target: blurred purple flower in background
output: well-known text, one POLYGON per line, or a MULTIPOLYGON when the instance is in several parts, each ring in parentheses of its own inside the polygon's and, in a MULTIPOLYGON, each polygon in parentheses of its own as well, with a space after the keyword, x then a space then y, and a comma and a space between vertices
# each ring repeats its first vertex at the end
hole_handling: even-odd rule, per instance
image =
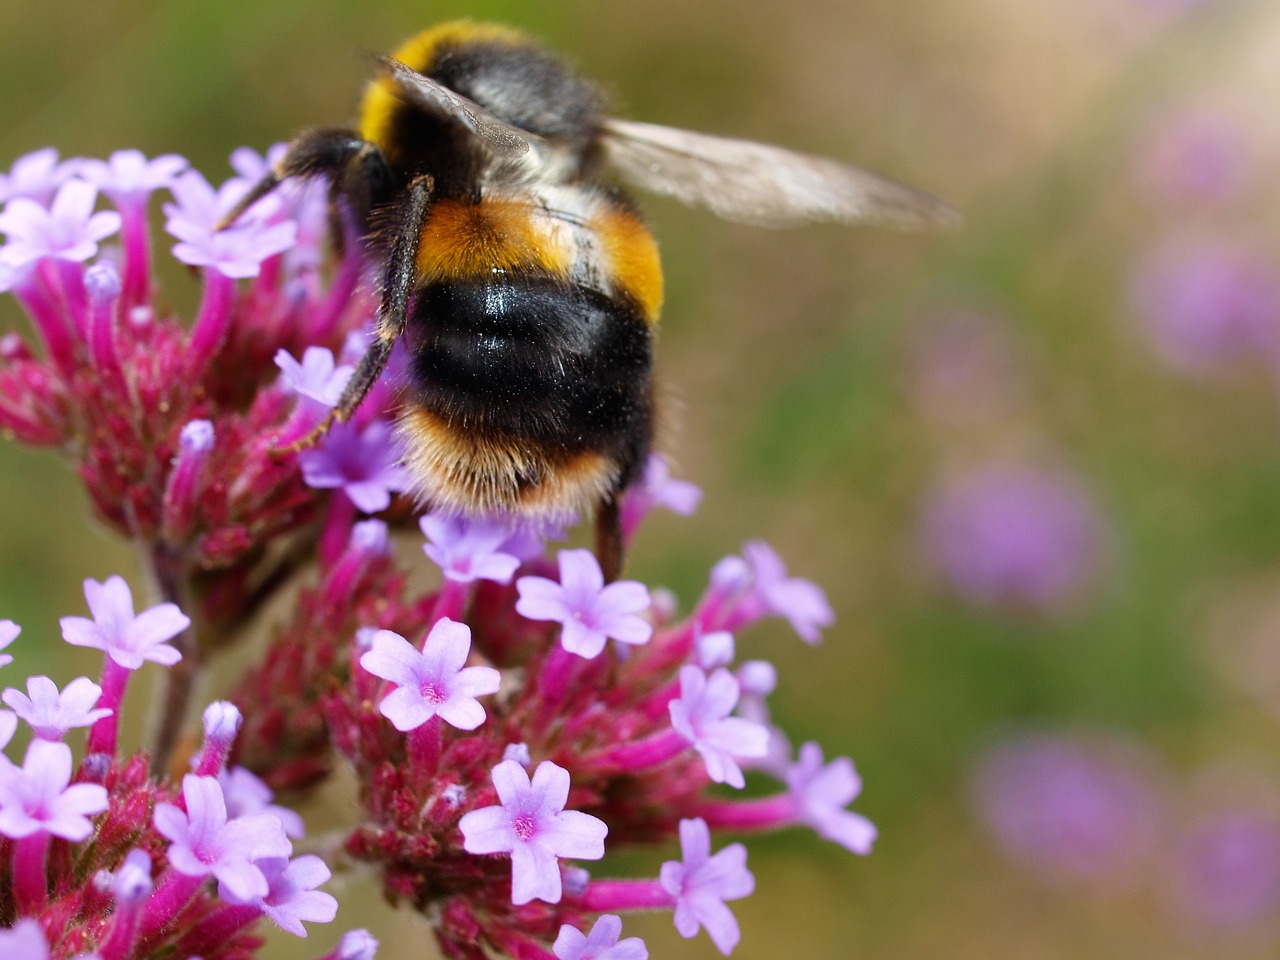
POLYGON ((926 497, 920 530, 925 551, 955 593, 965 600, 983 606, 1049 611, 1081 593, 1093 578, 1102 556, 1105 534, 1104 525, 1080 478, 1064 471, 1015 463, 994 462, 942 480, 926 497))
POLYGON ((1139 262, 1132 277, 1129 294, 1133 310, 1149 334, 1160 356, 1171 366, 1186 374, 1204 374, 1224 365, 1268 355, 1276 343, 1277 324, 1280 319, 1280 272, 1269 258, 1245 244, 1225 238, 1183 236, 1164 241, 1139 262))
POLYGON ((1156 763, 1141 746, 1118 736, 1032 733, 1015 736, 989 750, 976 766, 974 792, 978 815, 1009 856, 1043 873, 1050 881, 1073 882, 1123 879, 1153 852, 1164 819, 1161 798, 1156 786, 1156 763))
POLYGON ((1141 134, 1135 152, 1133 174, 1138 187, 1154 202, 1161 204, 1197 204, 1217 206, 1239 198, 1251 177, 1252 144, 1247 126, 1242 118, 1229 110, 1215 105, 1199 104, 1161 112, 1141 134))
POLYGON ((1007 320, 996 313, 975 309, 960 308, 942 311, 919 322, 909 334, 907 347, 908 385, 912 401, 923 418, 947 424, 986 420, 1013 412, 1020 405, 1026 390, 1020 351, 1007 320))
POLYGON ((1280 916, 1280 817, 1247 810, 1220 810, 1200 817, 1190 825, 1172 853, 1170 876, 1175 906, 1179 916, 1218 928, 1242 928, 1280 916))

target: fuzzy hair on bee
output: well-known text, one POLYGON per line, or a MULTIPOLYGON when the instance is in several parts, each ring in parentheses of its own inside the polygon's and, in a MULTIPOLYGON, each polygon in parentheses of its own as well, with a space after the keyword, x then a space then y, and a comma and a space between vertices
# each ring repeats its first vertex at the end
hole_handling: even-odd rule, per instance
POLYGON ((458 21, 427 29, 383 58, 363 98, 358 129, 313 129, 298 135, 274 170, 251 190, 227 217, 228 224, 288 177, 327 177, 336 217, 383 271, 375 338, 328 419, 290 449, 313 445, 334 422, 348 420, 381 373, 396 342, 404 339, 411 360, 398 423, 419 499, 435 508, 460 514, 551 520, 595 509, 597 554, 608 579, 618 575, 624 557, 617 498, 640 475, 654 441, 653 341, 664 294, 657 244, 629 196, 609 177, 704 208, 726 219, 768 227, 823 221, 924 226, 953 220, 952 208, 928 195, 861 169, 771 146, 609 117, 599 88, 522 34, 500 25, 458 21))

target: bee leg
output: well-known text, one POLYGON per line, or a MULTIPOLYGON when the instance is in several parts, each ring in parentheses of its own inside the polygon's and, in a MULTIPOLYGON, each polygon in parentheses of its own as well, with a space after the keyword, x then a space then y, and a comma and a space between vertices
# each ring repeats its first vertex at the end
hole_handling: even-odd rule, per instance
POLYGON ((374 340, 364 355, 335 406, 324 420, 304 437, 276 451, 280 455, 312 448, 331 428, 335 422, 346 422, 354 413, 385 368, 393 347, 405 330, 410 299, 413 291, 419 242, 426 220, 434 187, 433 177, 424 175, 415 179, 407 188, 404 199, 395 211, 395 226, 391 240, 374 340))
POLYGON ((614 582, 620 576, 624 560, 624 546, 619 505, 616 495, 611 494, 598 506, 595 518, 596 547, 595 551, 606 583, 614 582))
MULTIPOLYGON (((347 169, 351 161, 363 151, 371 150, 381 156, 377 148, 362 139, 352 131, 328 128, 305 131, 293 141, 281 161, 258 182, 218 223, 216 231, 223 230, 235 223, 251 206, 272 192, 286 179, 293 177, 308 177, 328 174, 333 175, 335 184, 340 180, 339 174, 347 169)), ((386 169, 384 161, 381 168, 386 169)))

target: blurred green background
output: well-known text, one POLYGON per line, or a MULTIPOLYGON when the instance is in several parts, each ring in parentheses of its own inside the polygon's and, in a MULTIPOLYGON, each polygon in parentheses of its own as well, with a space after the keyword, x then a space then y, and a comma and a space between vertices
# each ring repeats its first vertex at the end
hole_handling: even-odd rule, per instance
MULTIPOLYGON (((758 536, 827 590, 839 617, 820 648, 808 649, 777 621, 741 637, 744 654, 775 659, 781 675, 774 716, 796 739, 855 758, 866 789, 856 804, 882 831, 874 855, 862 860, 801 830, 750 842, 757 894, 734 906, 745 933, 735 957, 1043 958, 1272 956, 1280 937, 1280 866, 1267 873, 1265 843, 1248 841, 1208 871, 1211 892, 1256 879, 1261 906, 1240 921, 1196 920, 1166 883, 1189 823, 1222 808, 1275 817, 1280 697, 1280 453, 1274 364, 1243 350, 1239 362, 1193 371, 1171 366, 1136 319, 1126 291, 1147 250, 1189 229, 1231 239, 1274 261, 1280 213, 1268 175, 1280 158, 1280 8, 1276 4, 1150 0, 793 0, 785 5, 723 0, 654 0, 641 4, 280 0, 5 1, 0 7, 0 169, 34 148, 55 144, 65 156, 103 156, 122 147, 181 153, 216 182, 234 146, 263 148, 305 127, 351 120, 367 69, 362 53, 387 50, 429 23, 458 16, 501 20, 530 30, 607 85, 629 117, 774 142, 863 164, 945 197, 964 212, 964 227, 938 236, 824 227, 758 232, 651 198, 643 202, 662 244, 669 288, 658 361, 677 412, 668 450, 707 497, 695 518, 656 517, 640 535, 630 573, 694 600, 713 561, 758 536), (1071 878, 1051 865, 1018 863, 974 806, 975 763, 994 742, 1025 729, 1141 745, 1155 764, 1152 846, 1113 878, 1071 878), (994 459, 1059 464, 1087 490, 1101 526, 1087 572, 1054 604, 976 603, 955 592, 919 534, 922 498, 944 477, 994 459), (1242 153, 1233 194, 1205 203, 1161 193, 1151 157, 1164 120, 1185 108, 1219 111, 1235 120, 1242 153), (960 313, 1004 360, 934 382, 940 330, 960 313)), ((57 456, 0 445, 0 615, 18 620, 59 682, 97 666, 56 646, 57 616, 81 611, 80 580, 133 570, 129 547, 86 527, 83 494, 57 456)), ((385 960, 428 956, 413 918, 393 916, 355 882, 334 928, 315 928, 307 949, 280 942, 280 957, 317 955, 340 929, 365 924, 382 936, 385 960)), ((665 916, 626 922, 662 959, 715 956, 708 940, 680 941, 665 916)), ((165 295, 189 306, 195 285, 174 270, 165 295)), ((16 306, 2 302, 0 324, 19 324, 16 306)))

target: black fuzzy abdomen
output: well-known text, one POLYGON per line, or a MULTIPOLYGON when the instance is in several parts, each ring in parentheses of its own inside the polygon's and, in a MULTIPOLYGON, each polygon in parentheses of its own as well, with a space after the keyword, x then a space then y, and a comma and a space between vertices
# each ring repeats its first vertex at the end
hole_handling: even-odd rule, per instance
POLYGON ((439 282, 418 290, 412 321, 414 401, 456 429, 481 437, 531 444, 550 455, 599 452, 617 463, 623 486, 632 478, 649 446, 651 430, 651 330, 636 307, 595 290, 548 278, 507 275, 485 282, 439 282))

